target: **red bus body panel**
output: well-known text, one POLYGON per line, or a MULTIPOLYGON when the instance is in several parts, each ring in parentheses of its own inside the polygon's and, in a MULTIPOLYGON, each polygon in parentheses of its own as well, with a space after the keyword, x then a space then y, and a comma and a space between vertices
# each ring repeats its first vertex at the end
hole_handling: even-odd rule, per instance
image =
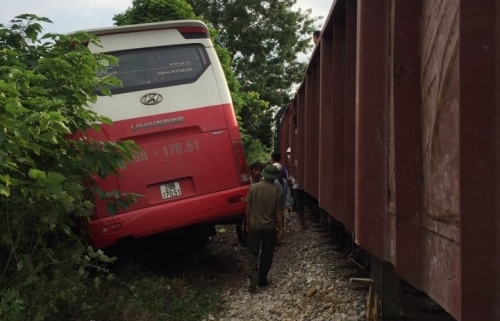
POLYGON ((213 106, 116 122, 111 126, 103 124, 101 131, 88 133, 87 136, 104 141, 114 141, 132 139, 140 146, 141 150, 134 159, 120 174, 99 182, 100 187, 105 191, 118 190, 142 195, 135 204, 113 216, 109 216, 104 199, 96 202, 96 219, 90 222, 89 227, 91 246, 98 248, 112 245, 122 238, 129 237, 137 238, 206 222, 224 222, 244 213, 245 209, 244 198, 249 189, 248 185, 241 186, 232 150, 230 133, 226 126, 225 110, 232 109, 231 104, 217 106, 213 106), (178 182, 183 195, 166 199, 162 198, 160 186, 169 182, 178 182), (166 124, 165 120, 182 119, 182 121, 166 124), (138 129, 137 124, 152 127, 138 129), (105 232, 113 225, 112 232, 105 232))
POLYGON ((224 191, 176 201, 148 207, 113 216, 109 216, 94 220, 89 223, 88 227, 91 237, 89 241, 92 246, 96 248, 100 248, 114 244, 120 239, 131 236, 135 238, 138 238, 184 227, 208 222, 212 222, 232 218, 239 213, 244 213, 246 206, 244 200, 249 187, 238 187, 224 191), (102 233, 104 229, 117 224, 119 229, 117 232, 102 233), (238 198, 240 201, 236 203, 229 203, 238 198))

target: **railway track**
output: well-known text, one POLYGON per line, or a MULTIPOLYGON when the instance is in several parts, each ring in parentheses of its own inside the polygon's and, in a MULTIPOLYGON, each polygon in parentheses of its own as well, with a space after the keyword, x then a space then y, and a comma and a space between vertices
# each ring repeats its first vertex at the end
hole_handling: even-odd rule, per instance
MULTIPOLYGON (((315 213, 311 214, 312 219, 317 223, 316 228, 321 231, 321 237, 329 241, 339 254, 350 260, 357 269, 357 273, 365 277, 354 277, 349 280, 351 287, 359 287, 364 288, 367 292, 366 303, 367 307, 365 316, 358 320, 374 321, 378 320, 393 321, 457 321, 451 316, 425 293, 416 289, 406 282, 395 275, 389 276, 392 278, 397 278, 397 286, 389 289, 382 289, 383 285, 377 283, 377 278, 376 274, 381 272, 378 270, 374 272, 371 268, 372 258, 368 252, 357 246, 349 233, 343 229, 341 224, 333 219, 325 212, 315 206, 315 213), (388 297, 389 302, 382 302, 381 297, 381 293, 385 292, 387 297, 387 291, 392 291, 388 297), (384 312, 389 315, 384 316, 384 312), (394 310, 400 310, 396 313, 394 310)), ((377 264, 381 263, 378 260, 374 259, 377 264)), ((388 284, 384 280, 378 282, 388 284)))
MULTIPOLYGON (((205 321, 271 320, 290 321, 348 321, 369 320, 454 321, 436 304, 421 293, 402 281, 398 295, 401 314, 399 318, 377 318, 374 314, 366 315, 375 306, 370 303, 370 283, 366 280, 373 282, 370 256, 352 242, 348 233, 313 205, 306 213, 307 221, 311 229, 301 234, 298 219, 294 214, 286 213, 285 242, 277 248, 273 265, 270 274, 271 285, 267 288, 261 289, 254 295, 247 293, 248 283, 245 274, 246 250, 238 244, 234 226, 217 226, 217 233, 205 249, 199 250, 191 246, 178 246, 183 243, 162 242, 156 239, 144 240, 132 246, 128 244, 125 250, 117 254, 123 263, 134 262, 159 277, 166 276, 173 279, 192 280, 199 278, 209 280, 213 286, 204 285, 203 291, 213 292, 223 297, 224 304, 218 315, 207 315, 205 321), (352 282, 353 280, 365 280, 361 283, 352 282)), ((383 311, 383 302, 376 305, 376 316, 383 311)), ((116 270, 124 268, 116 266, 116 270)))

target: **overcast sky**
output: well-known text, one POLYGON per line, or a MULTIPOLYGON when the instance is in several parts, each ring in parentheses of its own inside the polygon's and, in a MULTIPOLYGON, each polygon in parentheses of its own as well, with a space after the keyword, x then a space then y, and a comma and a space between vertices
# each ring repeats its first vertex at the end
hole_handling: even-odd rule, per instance
MULTIPOLYGON (((66 33, 72 31, 102 27, 112 26, 113 23, 112 18, 115 14, 120 13, 127 9, 131 4, 133 0, 0 0, 1 4, 0 17, 0 23, 5 25, 18 14, 26 13, 30 13, 49 18, 54 23, 50 24, 44 24, 44 31, 49 32, 66 33)), ((331 7, 333 0, 297 0, 297 6, 303 9, 312 9, 315 16, 324 16, 320 23, 323 23, 327 16, 331 7)))

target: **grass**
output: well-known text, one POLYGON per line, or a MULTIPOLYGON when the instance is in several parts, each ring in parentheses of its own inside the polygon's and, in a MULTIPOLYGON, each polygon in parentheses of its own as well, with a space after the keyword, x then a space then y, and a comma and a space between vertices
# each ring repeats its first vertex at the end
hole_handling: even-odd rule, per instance
POLYGON ((195 265, 183 266, 181 271, 173 273, 143 262, 130 261, 122 262, 113 268, 116 279, 104 283, 92 291, 86 299, 88 304, 85 308, 86 312, 82 316, 70 318, 76 321, 87 321, 91 320, 100 321, 199 321, 210 315, 217 316, 222 309, 223 301, 220 294, 218 275, 195 265))

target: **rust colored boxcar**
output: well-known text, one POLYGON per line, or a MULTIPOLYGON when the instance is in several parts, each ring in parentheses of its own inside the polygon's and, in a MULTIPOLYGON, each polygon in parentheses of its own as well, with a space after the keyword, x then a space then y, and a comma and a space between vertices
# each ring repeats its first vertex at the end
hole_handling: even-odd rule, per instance
POLYGON ((500 104, 500 8, 500 1, 491 0, 335 0, 309 64, 304 79, 281 121, 280 149, 283 154, 291 146, 292 154, 288 168, 324 211, 343 224, 355 237, 356 243, 368 251, 372 256, 391 265, 398 276, 425 292, 459 321, 500 320, 500 104))

